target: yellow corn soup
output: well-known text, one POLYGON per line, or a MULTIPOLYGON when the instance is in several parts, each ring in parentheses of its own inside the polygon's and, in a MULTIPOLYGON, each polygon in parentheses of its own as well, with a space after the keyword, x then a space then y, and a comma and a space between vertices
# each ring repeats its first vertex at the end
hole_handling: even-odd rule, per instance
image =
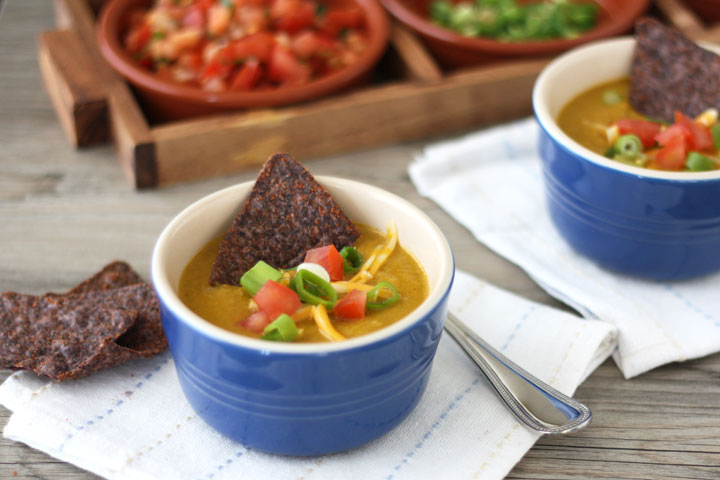
POLYGON ((571 138, 580 144, 597 153, 603 155, 609 148, 606 130, 609 125, 621 118, 629 118, 643 120, 647 119, 634 110, 629 103, 630 78, 623 78, 601 84, 586 91, 574 98, 564 106, 557 118, 558 126, 571 138), (607 104, 603 102, 603 95, 608 91, 616 91, 622 99, 617 103, 607 104))
MULTIPOLYGON (((179 297, 194 313, 208 321, 227 330, 247 336, 258 338, 262 336, 239 326, 241 322, 252 313, 250 306, 251 297, 242 287, 226 285, 210 286, 209 279, 213 263, 223 236, 209 242, 191 260, 183 271, 179 284, 179 297)), ((404 317, 417 307, 428 296, 429 288, 427 276, 418 261, 398 244, 380 269, 367 284, 374 285, 381 281, 389 281, 398 291, 400 300, 383 310, 368 310, 364 318, 357 320, 334 319, 331 311, 328 312, 335 328, 347 338, 355 337, 376 331, 397 321, 404 317)), ((357 225, 361 234, 355 245, 364 258, 368 257, 373 249, 385 241, 385 235, 365 225, 357 225)), ((320 333, 312 317, 297 323, 300 334, 293 342, 326 342, 326 338, 320 333)), ((345 280, 349 279, 354 275, 346 273, 345 280)))

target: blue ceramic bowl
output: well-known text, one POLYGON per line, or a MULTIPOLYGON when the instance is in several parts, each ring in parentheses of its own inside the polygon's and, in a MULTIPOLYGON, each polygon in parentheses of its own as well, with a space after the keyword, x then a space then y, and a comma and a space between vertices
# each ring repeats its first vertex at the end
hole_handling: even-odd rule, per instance
POLYGON ((428 275, 430 290, 428 298, 411 314, 392 325, 374 333, 337 343, 289 344, 248 338, 222 329, 195 315, 177 297, 177 285, 183 269, 194 254, 210 240, 224 233, 251 187, 251 182, 231 187, 201 199, 180 213, 165 229, 157 242, 152 258, 152 278, 160 300, 162 319, 182 388, 190 404, 207 423, 222 434, 249 447, 268 452, 290 455, 319 455, 351 449, 381 436, 399 424, 415 407, 425 390, 436 348, 442 332, 454 268, 451 251, 445 236, 426 215, 407 201, 380 189, 345 179, 318 177, 352 220, 384 230, 390 220, 397 222, 400 243, 419 260, 428 275))
POLYGON ((659 280, 676 280, 704 275, 720 269, 720 171, 700 172, 673 172, 652 170, 621 164, 590 151, 569 138, 554 122, 562 107, 575 96, 596 85, 628 75, 635 42, 631 37, 598 42, 570 51, 551 62, 537 79, 533 93, 533 108, 540 127, 539 147, 548 206, 551 218, 560 233, 575 250, 606 268, 630 275, 659 280))

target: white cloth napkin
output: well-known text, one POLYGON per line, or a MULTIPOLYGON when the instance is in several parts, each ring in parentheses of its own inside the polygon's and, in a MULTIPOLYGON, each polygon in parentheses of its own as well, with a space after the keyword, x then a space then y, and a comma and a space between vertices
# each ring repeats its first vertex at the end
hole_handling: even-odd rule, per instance
POLYGON ((616 325, 619 331, 618 349, 612 356, 627 379, 666 363, 701 357, 720 350, 720 274, 682 282, 644 281, 603 270, 571 249, 554 229, 546 209, 537 147, 538 125, 532 118, 469 135, 464 138, 427 147, 410 166, 410 176, 420 193, 432 199, 474 234, 479 241, 521 267, 549 293, 577 309, 584 317, 602 320, 616 325))
MULTIPOLYGON (((252 451, 217 434, 194 413, 182 394, 170 354, 128 364, 80 380, 51 385, 30 373, 15 373, 0 388, 0 402, 13 412, 3 435, 105 477, 115 479, 266 479, 270 478, 339 479, 372 479, 503 478, 540 436, 517 423, 492 392, 479 371, 449 336, 444 335, 439 345, 427 391, 412 414, 396 429, 370 444, 345 453, 314 458, 281 457, 252 451)), ((606 323, 582 320, 574 315, 523 299, 485 283, 458 271, 449 307, 467 324, 520 365, 568 395, 613 351, 616 329, 606 323)))

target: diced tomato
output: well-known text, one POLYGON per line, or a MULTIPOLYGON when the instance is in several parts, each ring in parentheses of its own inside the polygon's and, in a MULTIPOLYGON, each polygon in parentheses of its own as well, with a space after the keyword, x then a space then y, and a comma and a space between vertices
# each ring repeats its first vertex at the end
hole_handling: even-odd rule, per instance
POLYGON ((687 151, 685 138, 682 134, 678 134, 669 138, 668 140, 664 142, 663 146, 655 155, 656 162, 662 169, 677 170, 681 170, 685 165, 686 155, 687 151))
POLYGON ((679 142, 679 140, 673 140, 679 137, 686 146, 689 142, 690 138, 690 134, 689 130, 685 127, 678 124, 673 124, 655 136, 655 139, 659 145, 664 146, 668 144, 671 141, 679 142))
POLYGON ((258 60, 247 60, 233 77, 229 86, 229 90, 244 91, 251 90, 259 81, 262 75, 262 69, 258 60))
POLYGON ((292 34, 300 31, 313 25, 315 18, 315 7, 311 2, 304 0, 275 0, 270 11, 270 16, 276 28, 292 34))
POLYGON ((250 5, 246 4, 236 10, 235 16, 241 27, 249 34, 255 33, 261 31, 265 31, 268 25, 267 10, 264 6, 258 5, 250 5))
POLYGON ((304 262, 311 263, 315 263, 320 265, 328 272, 331 281, 339 281, 343 279, 344 271, 344 260, 334 245, 331 245, 308 250, 305 257, 304 262))
POLYGON ((218 0, 196 0, 195 4, 204 10, 206 10, 210 8, 216 4, 218 0))
POLYGON ((347 293, 342 299, 338 301, 333 310, 334 314, 339 318, 344 319, 362 319, 365 315, 367 295, 366 293, 355 289, 347 293))
POLYGON ((256 333, 262 333, 265 328, 271 321, 269 317, 266 313, 262 311, 258 311, 250 315, 239 323, 239 325, 246 329, 256 333))
POLYGON ((218 36, 224 33, 229 27, 232 15, 232 10, 221 4, 216 4, 207 10, 207 30, 211 35, 218 36))
POLYGON ((301 307, 301 303, 297 293, 292 290, 288 287, 280 284, 272 280, 268 280, 255 295, 253 299, 261 311, 266 313, 271 320, 273 320, 283 313, 291 315, 301 307))
POLYGON ((239 3, 243 6, 241 8, 249 5, 254 6, 265 7, 269 6, 272 2, 272 0, 243 0, 239 3))
POLYGON ((308 82, 310 78, 311 71, 308 65, 301 64, 298 60, 289 50, 282 46, 276 45, 272 52, 268 70, 268 76, 269 80, 282 84, 302 84, 308 82))
POLYGON ((364 21, 363 11, 358 7, 352 7, 354 8, 333 9, 328 12, 324 21, 324 25, 323 30, 334 38, 338 36, 343 29, 352 29, 361 27, 364 21))
POLYGON ((689 137, 690 141, 688 146, 690 150, 702 151, 711 149, 713 146, 713 139, 709 128, 690 119, 678 111, 675 111, 675 124, 685 127, 689 132, 689 137))
POLYGON ((178 65, 196 72, 200 71, 202 67, 203 63, 202 54, 195 52, 188 52, 180 55, 178 59, 178 65))
POLYGON ((291 46, 292 51, 301 59, 308 59, 315 55, 319 55, 326 57, 331 56, 336 49, 333 41, 325 35, 310 30, 306 30, 301 32, 292 39, 291 46))
POLYGON ((316 33, 308 30, 307 30, 300 33, 292 39, 291 48, 293 52, 300 58, 307 59, 313 55, 319 46, 319 41, 316 33))
POLYGON ((125 47, 132 53, 136 53, 143 49, 147 45, 152 35, 151 27, 146 23, 133 30, 131 30, 125 38, 125 47))
POLYGON ((205 25, 205 10, 198 5, 192 5, 188 7, 186 12, 183 17, 182 22, 183 27, 193 27, 197 28, 204 29, 205 25))
POLYGON ((228 76, 231 70, 231 66, 218 61, 214 61, 206 66, 201 76, 201 81, 206 82, 216 78, 224 79, 228 76))
POLYGON ((630 134, 636 135, 642 142, 644 148, 652 148, 655 144, 655 137, 660 133, 661 125, 657 123, 643 120, 631 119, 624 118, 617 121, 616 124, 621 135, 630 134))
POLYGON ((359 55, 355 52, 348 50, 343 50, 340 55, 340 61, 342 62, 341 67, 350 65, 354 63, 359 59, 359 55))
POLYGON ((245 60, 249 58, 254 58, 264 63, 269 62, 272 54, 275 38, 270 34, 266 32, 258 32, 247 36, 232 43, 227 49, 226 58, 230 64, 237 60, 245 60))

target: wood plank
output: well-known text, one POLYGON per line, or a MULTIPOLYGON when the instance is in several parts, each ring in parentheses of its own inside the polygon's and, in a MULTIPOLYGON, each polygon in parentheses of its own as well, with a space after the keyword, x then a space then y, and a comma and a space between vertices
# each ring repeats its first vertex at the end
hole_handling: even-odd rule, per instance
POLYGON ((655 0, 655 3, 671 24, 694 40, 701 40, 705 39, 706 31, 705 26, 696 14, 679 0, 655 0))
POLYGON ((61 124, 70 142, 77 147, 106 142, 109 138, 107 94, 105 86, 99 81, 93 64, 84 45, 74 30, 44 32, 38 39, 38 59, 43 78, 61 124))
POLYGON ((132 184, 137 188, 146 188, 155 186, 156 182, 155 150, 152 135, 147 121, 132 93, 123 79, 118 76, 103 58, 96 41, 94 14, 86 0, 56 0, 58 16, 64 23, 72 26, 87 48, 91 60, 96 67, 100 81, 107 86, 111 128, 124 172, 132 184))
POLYGON ((443 82, 434 84, 406 83, 369 88, 300 106, 175 123, 153 128, 157 151, 157 185, 167 185, 230 172, 252 165, 259 164, 275 151, 287 151, 300 160, 397 142, 431 137, 473 126, 506 121, 530 114, 532 85, 546 61, 530 61, 449 75, 443 82))
POLYGON ((432 56, 422 43, 420 39, 403 26, 397 22, 393 22, 391 29, 391 43, 398 53, 399 59, 403 64, 404 68, 404 72, 407 78, 424 82, 437 82, 443 80, 443 72, 432 56))

